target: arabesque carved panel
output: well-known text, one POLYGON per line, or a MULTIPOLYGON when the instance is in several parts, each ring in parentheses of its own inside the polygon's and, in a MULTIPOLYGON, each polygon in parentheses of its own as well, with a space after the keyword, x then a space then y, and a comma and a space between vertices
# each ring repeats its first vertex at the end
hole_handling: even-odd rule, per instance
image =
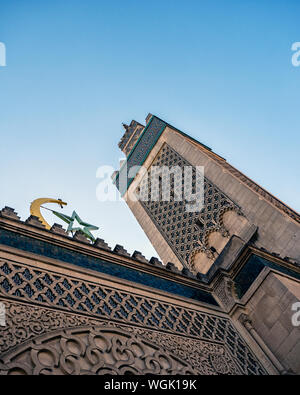
POLYGON ((6 301, 5 304, 8 311, 9 321, 9 327, 0 331, 0 336, 3 340, 0 344, 0 374, 123 374, 127 373, 134 374, 207 374, 211 375, 224 374, 241 374, 240 369, 224 345, 136 327, 114 323, 110 321, 96 320, 66 313, 56 312, 38 307, 33 307, 6 301))
POLYGON ((244 341, 228 319, 217 315, 184 308, 172 303, 168 303, 152 298, 121 290, 61 274, 8 261, 0 261, 0 299, 5 301, 12 300, 27 303, 26 307, 17 307, 13 304, 8 306, 6 314, 10 323, 5 329, 0 338, 6 337, 5 342, 13 347, 18 344, 18 339, 29 339, 35 335, 42 334, 52 329, 86 325, 86 319, 107 319, 141 328, 148 328, 221 344, 226 348, 232 358, 237 361, 240 371, 244 374, 262 374, 264 371, 258 361, 244 341), (52 312, 45 312, 41 315, 33 304, 51 308, 52 312), (81 314, 80 318, 62 316, 63 311, 81 314))

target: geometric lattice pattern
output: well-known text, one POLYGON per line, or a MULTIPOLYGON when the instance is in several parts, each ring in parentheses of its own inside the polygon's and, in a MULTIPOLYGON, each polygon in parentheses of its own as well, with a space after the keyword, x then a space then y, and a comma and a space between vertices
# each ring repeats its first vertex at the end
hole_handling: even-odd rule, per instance
POLYGON ((229 319, 188 309, 131 293, 109 287, 59 274, 14 263, 10 261, 0 261, 0 296, 6 297, 72 312, 83 313, 90 316, 104 318, 138 326, 151 328, 183 335, 193 336, 199 339, 220 342, 226 345, 233 358, 238 361, 241 371, 245 374, 264 374, 263 370, 256 358, 232 325, 229 319))
MULTIPOLYGON (((151 167, 148 171, 148 179, 145 177, 140 183, 138 192, 141 197, 141 202, 158 229, 184 266, 190 268, 189 261, 191 253, 194 249, 202 247, 204 252, 207 247, 207 238, 210 232, 217 230, 226 236, 226 230, 223 225, 222 220, 222 216, 226 210, 234 210, 239 211, 239 207, 218 188, 204 176, 204 205, 201 212, 187 212, 185 209, 185 201, 175 201, 176 189, 181 189, 183 197, 184 195, 184 187, 183 182, 187 182, 192 188, 192 193, 196 193, 195 183, 196 181, 196 169, 192 167, 192 180, 184 180, 184 177, 171 174, 170 185, 171 194, 170 201, 165 201, 161 199, 158 201, 151 201, 151 167)), ((151 166, 167 166, 169 168, 176 166, 180 167, 183 175, 183 168, 191 165, 174 150, 165 143, 151 166)))
POLYGON ((149 147, 152 147, 158 139, 161 134, 166 126, 164 122, 154 117, 151 121, 147 126, 144 131, 140 137, 137 149, 133 150, 128 157, 126 163, 126 167, 122 166, 119 172, 116 177, 115 183, 121 194, 124 194, 133 180, 134 176, 129 177, 129 171, 136 166, 142 165, 147 156, 149 152, 149 147), (128 185, 121 185, 124 181, 128 185))

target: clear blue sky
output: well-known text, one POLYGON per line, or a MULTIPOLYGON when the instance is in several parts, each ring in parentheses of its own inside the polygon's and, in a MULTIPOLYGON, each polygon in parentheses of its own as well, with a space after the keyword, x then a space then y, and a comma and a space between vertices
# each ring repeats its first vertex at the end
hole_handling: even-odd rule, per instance
POLYGON ((133 119, 142 122, 149 112, 158 116, 206 144, 232 164, 296 210, 300 209, 299 165, 300 127, 299 115, 300 93, 300 68, 293 67, 291 61, 291 45, 300 39, 300 0, 226 0, 212 1, 190 0, 125 0, 59 0, 0 0, 0 42, 5 43, 7 51, 7 67, 0 67, 0 182, 1 188, 0 205, 14 207, 24 220, 28 217, 30 202, 39 197, 60 197, 70 204, 64 211, 67 215, 75 208, 82 218, 100 227, 96 235, 103 238, 113 247, 116 243, 123 244, 131 253, 137 248, 149 258, 156 254, 125 203, 100 203, 96 198, 96 169, 102 165, 111 165, 117 168, 121 155, 117 144, 123 133, 121 122, 129 123, 133 119))

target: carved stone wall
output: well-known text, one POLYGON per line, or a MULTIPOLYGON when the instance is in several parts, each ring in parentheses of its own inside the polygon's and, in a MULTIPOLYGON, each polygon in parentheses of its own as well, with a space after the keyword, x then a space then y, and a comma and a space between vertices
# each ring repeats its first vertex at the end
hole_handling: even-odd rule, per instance
POLYGON ((240 369, 224 345, 164 333, 140 328, 118 324, 114 322, 89 319, 74 315, 23 305, 16 303, 6 302, 8 313, 9 327, 0 331, 1 338, 0 349, 1 354, 0 374, 134 374, 208 374, 212 375, 221 374, 242 374, 240 369))
POLYGON ((250 349, 234 327, 229 319, 215 314, 182 307, 172 303, 136 294, 129 291, 125 292, 113 287, 103 286, 97 282, 93 282, 66 275, 9 261, 1 260, 0 265, 0 301, 5 303, 6 309, 7 325, 0 328, 0 357, 2 373, 47 373, 59 374, 63 372, 67 374, 92 372, 99 375, 112 367, 107 365, 119 366, 115 372, 121 373, 123 368, 138 372, 146 372, 173 373, 179 371, 186 374, 196 371, 203 374, 237 373, 246 374, 265 374, 264 370, 250 349), (107 349, 96 348, 95 354, 91 349, 94 339, 103 332, 103 326, 115 326, 127 332, 108 332, 104 334, 107 349), (74 356, 67 346, 68 337, 74 339, 74 356), (112 337, 119 339, 117 343, 123 352, 114 349, 112 337), (113 352, 121 358, 109 362, 113 352), (135 338, 131 337, 127 333, 135 333, 135 338), (94 366, 102 364, 98 371, 94 366), (41 351, 45 345, 47 352, 41 351), (124 354, 128 360, 123 361, 124 354), (60 363, 61 358, 66 362, 60 363))

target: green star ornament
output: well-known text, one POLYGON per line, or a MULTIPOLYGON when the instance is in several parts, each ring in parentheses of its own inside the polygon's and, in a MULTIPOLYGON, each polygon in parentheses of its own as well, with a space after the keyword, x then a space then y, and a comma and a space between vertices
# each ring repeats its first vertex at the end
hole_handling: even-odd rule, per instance
POLYGON ((64 214, 53 211, 54 214, 65 222, 68 223, 67 233, 78 231, 82 232, 86 237, 93 241, 95 241, 95 239, 91 232, 91 231, 98 230, 99 228, 95 226, 82 221, 76 212, 74 210, 71 217, 64 214))

